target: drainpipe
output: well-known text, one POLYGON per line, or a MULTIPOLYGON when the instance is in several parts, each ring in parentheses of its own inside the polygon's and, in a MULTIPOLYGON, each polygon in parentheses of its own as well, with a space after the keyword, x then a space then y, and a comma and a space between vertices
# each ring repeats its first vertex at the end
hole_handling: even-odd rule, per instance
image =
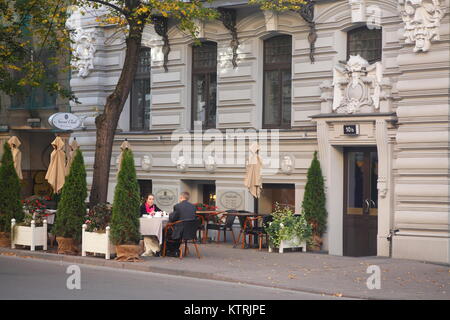
POLYGON ((392 258, 392 246, 393 236, 400 230, 398 229, 391 229, 387 238, 387 239, 389 242, 389 257, 392 258))

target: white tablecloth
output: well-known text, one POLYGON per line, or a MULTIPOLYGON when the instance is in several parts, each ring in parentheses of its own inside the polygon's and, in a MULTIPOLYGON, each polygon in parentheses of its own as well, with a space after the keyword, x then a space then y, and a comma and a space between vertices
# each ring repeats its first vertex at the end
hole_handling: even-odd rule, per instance
POLYGON ((159 217, 147 218, 143 217, 145 218, 140 218, 140 231, 141 235, 145 236, 149 236, 152 235, 157 237, 159 241, 160 244, 162 244, 163 236, 163 230, 164 226, 168 223, 169 219, 168 217, 159 217))

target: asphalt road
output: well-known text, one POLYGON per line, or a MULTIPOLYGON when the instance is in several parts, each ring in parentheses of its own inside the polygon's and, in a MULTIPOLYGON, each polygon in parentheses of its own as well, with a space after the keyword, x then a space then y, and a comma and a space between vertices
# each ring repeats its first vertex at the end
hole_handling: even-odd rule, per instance
POLYGON ((171 299, 180 300, 307 300, 340 299, 340 298, 307 293, 234 283, 144 272, 83 265, 79 265, 80 283, 76 281, 77 267, 74 267, 75 271, 70 269, 70 264, 57 262, 4 256, 0 256, 0 299, 4 300, 15 299, 31 299, 35 300, 56 299, 72 300, 77 299, 118 299, 122 300, 133 299, 167 300, 171 299), (67 283, 74 288, 68 290, 67 283), (79 283, 80 289, 76 288, 79 283))

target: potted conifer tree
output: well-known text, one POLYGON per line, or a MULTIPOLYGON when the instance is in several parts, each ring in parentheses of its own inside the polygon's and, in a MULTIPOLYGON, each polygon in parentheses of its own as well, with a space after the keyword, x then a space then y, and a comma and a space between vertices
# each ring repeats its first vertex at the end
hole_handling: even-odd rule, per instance
POLYGON ((322 236, 326 229, 327 215, 325 199, 324 182, 319 160, 317 158, 317 151, 316 151, 307 173, 307 182, 305 188, 304 198, 302 204, 302 214, 304 214, 307 221, 312 227, 313 236, 310 250, 317 251, 321 249, 322 242, 322 236))
POLYGON ((0 247, 10 247, 11 220, 22 221, 24 217, 24 213, 20 199, 20 192, 21 188, 19 179, 16 171, 14 165, 11 149, 7 142, 5 143, 3 149, 4 150, 0 165, 0 247))
POLYGON ((125 149, 122 154, 122 158, 118 175, 118 181, 115 190, 112 210, 111 227, 111 233, 110 235, 112 243, 116 246, 116 260, 133 262, 140 261, 139 255, 141 248, 138 244, 140 240, 139 220, 140 214, 140 197, 139 186, 137 181, 133 155, 131 150, 125 149))
POLYGON ((75 254, 79 252, 77 245, 81 238, 81 229, 86 213, 86 206, 85 202, 87 195, 86 172, 82 152, 78 149, 72 162, 69 174, 66 178, 61 194, 61 198, 59 202, 52 232, 55 234, 58 245, 58 253, 67 254, 75 254))

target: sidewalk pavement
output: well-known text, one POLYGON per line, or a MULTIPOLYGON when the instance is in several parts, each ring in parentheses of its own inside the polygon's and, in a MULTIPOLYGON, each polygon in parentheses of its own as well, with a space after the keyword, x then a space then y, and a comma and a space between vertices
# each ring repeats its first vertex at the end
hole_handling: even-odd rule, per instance
POLYGON ((301 291, 341 297, 372 299, 450 299, 450 266, 434 264, 417 261, 394 259, 378 257, 367 257, 359 258, 335 256, 318 253, 286 252, 282 254, 276 252, 270 253, 266 250, 233 248, 230 243, 210 243, 198 245, 203 258, 197 259, 193 245, 189 245, 190 254, 182 259, 171 257, 143 257, 143 262, 118 262, 113 260, 105 260, 103 256, 89 257, 61 255, 40 251, 34 251, 19 249, 0 248, 0 255, 11 255, 27 258, 32 258, 126 269, 160 273, 207 279, 219 280, 301 291), (369 290, 366 281, 372 274, 367 273, 367 268, 372 265, 379 266, 381 271, 381 288, 369 290))

